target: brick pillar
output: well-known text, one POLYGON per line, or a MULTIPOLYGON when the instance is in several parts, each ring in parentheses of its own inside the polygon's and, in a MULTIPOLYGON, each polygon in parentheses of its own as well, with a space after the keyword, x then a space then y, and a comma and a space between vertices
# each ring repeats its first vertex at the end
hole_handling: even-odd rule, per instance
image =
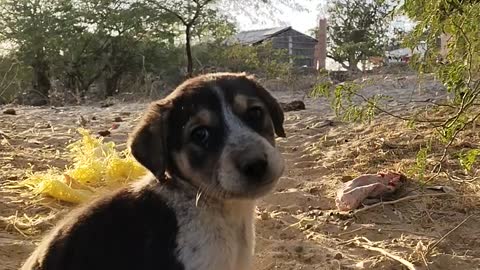
POLYGON ((315 47, 315 66, 317 70, 326 68, 326 63, 327 41, 327 23, 326 19, 320 19, 319 21, 317 37, 318 42, 315 47))

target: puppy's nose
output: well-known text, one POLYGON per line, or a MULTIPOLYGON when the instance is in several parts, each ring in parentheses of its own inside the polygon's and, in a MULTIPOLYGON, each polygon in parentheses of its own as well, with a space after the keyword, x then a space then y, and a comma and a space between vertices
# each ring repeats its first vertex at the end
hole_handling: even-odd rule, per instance
POLYGON ((266 173, 268 165, 268 163, 266 159, 262 158, 256 158, 254 159, 246 160, 240 163, 240 168, 239 168, 244 175, 253 180, 257 180, 260 181, 266 173))

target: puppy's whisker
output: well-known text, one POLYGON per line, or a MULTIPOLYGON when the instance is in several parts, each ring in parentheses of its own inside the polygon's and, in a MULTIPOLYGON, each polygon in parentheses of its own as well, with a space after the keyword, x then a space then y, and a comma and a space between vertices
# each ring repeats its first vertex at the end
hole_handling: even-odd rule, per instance
POLYGON ((198 187, 198 191, 197 191, 195 203, 196 207, 198 207, 201 202, 206 203, 208 203, 211 198, 210 197, 215 194, 214 193, 215 189, 210 185, 204 185, 206 186, 202 186, 198 187))
POLYGON ((195 202, 195 206, 198 207, 198 204, 202 195, 202 192, 200 188, 199 189, 197 193, 195 202))

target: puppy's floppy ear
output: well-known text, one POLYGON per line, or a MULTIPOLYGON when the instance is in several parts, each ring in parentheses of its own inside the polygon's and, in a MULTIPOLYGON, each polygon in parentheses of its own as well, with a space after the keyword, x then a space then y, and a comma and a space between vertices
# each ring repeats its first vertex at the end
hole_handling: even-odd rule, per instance
POLYGON ((286 137, 286 135, 283 126, 284 118, 284 114, 283 110, 280 105, 274 97, 261 85, 255 80, 253 76, 247 76, 246 78, 253 82, 255 86, 258 96, 266 105, 273 122, 275 133, 280 137, 286 137))
POLYGON ((168 151, 167 147, 168 123, 167 123, 170 112, 171 104, 168 102, 159 101, 151 104, 141 123, 137 127, 131 136, 129 142, 130 149, 132 154, 136 160, 155 175, 157 179, 161 181, 165 179, 165 172, 169 162, 168 151))

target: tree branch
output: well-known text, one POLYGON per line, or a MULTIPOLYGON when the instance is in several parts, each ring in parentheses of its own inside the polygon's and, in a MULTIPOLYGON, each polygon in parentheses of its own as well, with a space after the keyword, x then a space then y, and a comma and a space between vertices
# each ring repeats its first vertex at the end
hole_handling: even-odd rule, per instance
POLYGON ((345 64, 343 60, 344 59, 342 59, 338 57, 336 57, 330 54, 325 55, 327 56, 327 57, 332 59, 338 63, 344 68, 348 70, 350 67, 345 64))
POLYGON ((197 0, 192 1, 196 3, 196 8, 195 13, 191 20, 188 23, 190 27, 193 26, 200 15, 202 9, 211 2, 214 0, 207 0, 202 3, 201 3, 197 0))
POLYGON ((188 23, 185 18, 184 18, 177 12, 172 9, 165 6, 161 4, 156 1, 151 1, 149 2, 153 2, 156 7, 169 13, 173 15, 181 21, 183 25, 187 25, 188 23))

